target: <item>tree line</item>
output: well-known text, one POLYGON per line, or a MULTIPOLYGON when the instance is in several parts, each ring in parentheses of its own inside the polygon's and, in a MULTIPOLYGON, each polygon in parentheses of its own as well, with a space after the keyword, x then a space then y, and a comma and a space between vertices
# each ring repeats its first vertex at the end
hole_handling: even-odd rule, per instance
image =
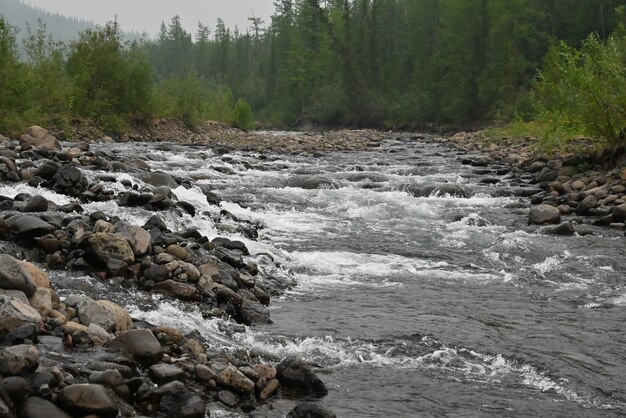
MULTIPOLYGON (((41 30, 27 36, 28 63, 19 60, 8 24, 0 20, 0 74, 14 73, 13 81, 2 75, 0 89, 9 88, 11 93, 0 98, 0 113, 23 107, 25 111, 47 115, 74 115, 97 118, 114 128, 130 117, 140 120, 157 115, 181 117, 191 126, 204 119, 217 119, 250 128, 253 109, 257 121, 275 126, 303 125, 415 128, 445 125, 458 126, 504 119, 538 117, 563 104, 566 93, 567 66, 599 72, 581 55, 596 48, 595 57, 606 60, 605 72, 624 69, 623 24, 625 0, 278 0, 270 22, 252 16, 245 31, 227 28, 220 18, 213 28, 199 22, 195 34, 186 31, 177 15, 165 24, 155 38, 127 44, 121 40, 119 27, 114 21, 101 29, 85 31, 68 46, 55 45, 41 30), (615 53, 600 53, 611 48, 615 53)), ((623 105, 623 94, 619 93, 611 104, 601 104, 609 113, 623 105)), ((614 137, 625 127, 618 122, 612 122, 614 137)), ((609 83, 624 82, 617 73, 609 83)), ((570 70, 570 88, 576 79, 570 70)))

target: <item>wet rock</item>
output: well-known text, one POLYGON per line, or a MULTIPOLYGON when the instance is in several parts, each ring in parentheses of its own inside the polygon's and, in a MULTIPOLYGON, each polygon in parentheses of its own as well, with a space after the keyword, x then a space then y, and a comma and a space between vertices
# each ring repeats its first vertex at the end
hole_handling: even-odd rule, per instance
POLYGON ((200 300, 200 290, 196 286, 185 283, 178 282, 173 280, 166 280, 156 284, 155 289, 163 290, 178 298, 186 300, 196 301, 200 300))
POLYGON ((159 398, 159 410, 164 417, 173 418, 204 418, 205 414, 205 402, 197 395, 186 388, 184 384, 178 381, 174 381, 160 387, 155 391, 155 395, 159 398))
POLYGON ((89 236, 84 242, 84 247, 88 254, 98 262, 105 265, 110 258, 115 258, 121 260, 127 264, 131 264, 136 260, 132 249, 129 243, 125 239, 109 233, 96 233, 89 236))
POLYGON ((26 131, 19 139, 20 144, 28 144, 33 147, 43 148, 50 150, 60 150, 62 149, 61 145, 57 139, 45 129, 41 127, 37 126, 30 126, 26 131))
POLYGON ((163 172, 157 171, 149 174, 144 180, 148 184, 159 187, 160 186, 166 186, 172 189, 179 187, 177 181, 173 177, 163 172))
POLYGON ((334 181, 325 177, 319 176, 314 176, 310 177, 306 177, 293 180, 290 185, 294 187, 311 190, 312 189, 319 189, 324 188, 329 189, 336 188, 334 181))
POLYGON ((34 371, 38 367, 40 354, 35 346, 27 344, 22 344, 4 348, 0 353, 0 373, 5 376, 18 376, 30 371, 34 371))
POLYGON ((0 295, 0 335, 8 335, 13 337, 24 332, 28 334, 36 333, 39 328, 43 326, 41 316, 38 311, 26 303, 10 297, 0 295))
POLYGON ((56 192, 76 197, 80 196, 87 188, 87 181, 84 177, 80 169, 67 165, 61 167, 54 176, 52 180, 54 184, 53 188, 56 192))
POLYGON ((561 218, 560 211, 556 207, 544 204, 542 204, 531 208, 529 216, 528 224, 530 225, 555 224, 560 222, 561 218))
POLYGON ((234 408, 238 404, 238 400, 237 396, 233 393, 227 390, 223 390, 218 392, 218 400, 228 407, 234 408))
POLYGON ((13 233, 20 239, 29 239, 43 236, 56 230, 56 228, 50 224, 34 216, 28 215, 14 215, 7 220, 7 224, 9 225, 13 233))
POLYGON ((71 416, 51 402, 40 397, 32 396, 27 399, 21 407, 20 412, 20 418, 72 418, 71 416))
POLYGON ((196 210, 194 206, 191 203, 183 201, 179 201, 178 204, 179 208, 180 207, 191 216, 194 217, 196 214, 196 210))
POLYGON ((106 266, 106 270, 109 275, 113 277, 121 277, 125 276, 128 270, 128 264, 118 259, 112 258, 108 260, 106 266))
POLYGON ((35 195, 28 200, 25 207, 24 212, 44 212, 48 210, 48 200, 43 197, 39 195, 35 195))
POLYGON ((291 411, 287 414, 287 418, 336 418, 336 415, 327 409, 314 402, 305 402, 299 404, 291 411))
POLYGON ((59 393, 57 401, 60 406, 65 410, 77 416, 82 416, 92 414, 102 417, 116 417, 119 411, 116 404, 103 386, 95 384, 76 384, 64 387, 59 393))
POLYGON ((157 264, 152 264, 144 271, 143 275, 145 279, 150 280, 157 283, 164 281, 170 278, 170 272, 165 266, 157 264))
POLYGON ((148 219, 148 221, 144 224, 143 228, 149 231, 152 230, 158 230, 164 232, 165 232, 169 231, 166 224, 165 223, 159 216, 155 215, 148 219))
POLYGON ((186 261, 190 260, 192 256, 193 255, 188 252, 188 250, 178 245, 171 245, 166 248, 166 252, 171 255, 181 260, 186 261))
POLYGON ((37 287, 33 278, 26 268, 25 269, 21 263, 7 254, 0 254, 0 289, 9 289, 22 291, 29 297, 35 293, 37 287))
POLYGON ((300 359, 293 357, 289 357, 284 360, 276 367, 277 373, 277 377, 283 388, 283 394, 290 396, 310 396, 321 397, 326 396, 328 392, 324 383, 315 374, 307 363, 300 359))
POLYGON ((6 377, 0 380, 0 393, 5 392, 9 397, 13 404, 17 405, 21 405, 29 394, 29 389, 27 383, 25 379, 19 376, 9 376, 11 377, 6 377))
POLYGON ((108 332, 117 333, 122 333, 127 331, 133 327, 132 319, 124 309, 115 303, 105 300, 100 300, 96 301, 86 297, 83 302, 78 304, 78 313, 81 323, 87 326, 93 323, 103 328, 108 332))
POLYGON ((576 231, 573 226, 572 224, 573 223, 568 221, 563 223, 558 226, 553 228, 551 231, 552 234, 557 235, 565 236, 568 235, 572 235, 576 233, 576 231))
POLYGON ((431 185, 418 185, 420 184, 406 186, 406 191, 416 197, 429 197, 435 195, 448 195, 453 197, 466 198, 470 195, 468 192, 463 186, 452 183, 445 183, 447 184, 431 185))
POLYGON ((241 310, 241 322, 247 325, 258 324, 271 324, 270 313, 268 308, 255 301, 244 299, 242 303, 241 310))
POLYGON ((140 257, 148 253, 151 247, 151 235, 143 228, 136 226, 126 225, 118 223, 116 226, 116 234, 126 239, 129 243, 136 257, 140 257))
POLYGON ((132 359, 145 366, 149 366, 159 362, 163 356, 163 352, 160 344, 153 334, 153 333, 147 330, 131 330, 122 334, 110 342, 107 346, 112 349, 121 351, 129 355, 132 359))
POLYGON ((47 161, 38 167, 34 174, 35 177, 39 177, 42 179, 49 181, 53 179, 59 168, 58 164, 52 161, 47 161))
POLYGON ((226 367, 219 373, 218 378, 221 384, 222 384, 242 392, 252 392, 255 386, 253 382, 249 379, 235 367, 231 365, 226 367))
POLYGON ((575 210, 576 214, 579 215, 587 215, 589 214, 591 209, 595 208, 598 204, 597 198, 592 195, 588 195, 590 196, 585 197, 578 205, 575 210))
POLYGON ((161 385, 178 380, 182 380, 185 376, 185 372, 178 366, 169 364, 160 363, 154 365, 149 368, 149 375, 153 382, 158 383, 156 384, 161 385))
POLYGON ((92 373, 89 377, 89 383, 96 384, 100 384, 112 388, 126 384, 124 378, 119 370, 106 370, 104 371, 92 373))
POLYGON ((612 215, 614 222, 625 222, 626 220, 626 204, 620 204, 622 205, 615 206, 613 210, 612 215))
POLYGON ((265 400, 267 399, 273 394, 277 391, 280 385, 278 379, 270 379, 263 388, 260 393, 259 396, 261 400, 265 400))

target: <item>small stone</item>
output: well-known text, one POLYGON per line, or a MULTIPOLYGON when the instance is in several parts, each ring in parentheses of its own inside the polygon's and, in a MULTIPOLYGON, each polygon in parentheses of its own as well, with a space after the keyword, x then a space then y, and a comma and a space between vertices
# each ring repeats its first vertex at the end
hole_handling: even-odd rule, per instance
POLYGON ((186 261, 190 260, 191 258, 191 254, 189 254, 188 250, 178 245, 171 245, 166 248, 166 252, 171 255, 181 260, 186 261))
POLYGON ((287 414, 286 418, 336 418, 336 415, 327 409, 313 402, 306 402, 298 404, 292 411, 287 414))
POLYGON ((122 238, 109 233, 96 233, 89 236, 84 242, 85 250, 98 262, 105 265, 110 258, 116 258, 128 264, 132 264, 135 260, 134 254, 130 245, 126 240, 122 238))
POLYGON ((236 367, 229 365, 220 372, 218 376, 220 383, 243 392, 252 392, 254 389, 254 383, 239 371, 236 367))
POLYGON ((590 210, 596 207, 598 203, 596 197, 592 195, 589 195, 580 202, 577 207, 575 211, 577 215, 581 215, 581 216, 589 214, 590 210))
POLYGON ((223 390, 218 392, 218 400, 221 402, 225 405, 232 408, 236 406, 237 406, 238 400, 237 396, 231 392, 227 390, 223 390))
POLYGON ((186 388, 184 384, 178 381, 174 381, 166 384, 155 390, 155 394, 159 398, 159 409, 163 416, 181 418, 205 418, 205 402, 197 395, 186 388))
POLYGON ((279 382, 278 379, 272 379, 267 382, 267 383, 263 389, 260 394, 260 399, 265 400, 271 396, 277 390, 279 386, 279 382))

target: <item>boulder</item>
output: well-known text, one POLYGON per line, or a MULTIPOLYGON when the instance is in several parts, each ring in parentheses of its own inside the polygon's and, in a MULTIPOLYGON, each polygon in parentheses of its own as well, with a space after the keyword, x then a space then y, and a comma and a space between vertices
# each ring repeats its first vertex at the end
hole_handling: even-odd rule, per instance
POLYGON ((151 235, 144 229, 140 227, 127 225, 123 226, 116 224, 116 235, 121 236, 129 242, 135 256, 138 257, 142 256, 148 253, 151 247, 151 235))
POLYGON ((225 405, 231 408, 232 408, 236 407, 238 403, 238 399, 236 395, 232 392, 227 390, 223 390, 218 392, 218 400, 225 405))
POLYGON ((299 404, 291 411, 287 414, 286 418, 336 418, 336 415, 332 412, 316 403, 312 402, 304 402, 299 404))
POLYGON ((254 390, 255 384, 242 373, 235 367, 231 365, 226 367, 219 373, 218 378, 221 384, 222 384, 242 392, 251 392, 254 390))
POLYGON ((116 258, 128 264, 132 264, 135 260, 134 252, 127 240, 113 234, 107 233, 96 233, 89 236, 83 243, 86 252, 98 263, 105 265, 110 258, 116 258))
POLYGON ((0 254, 0 289, 4 289, 19 290, 25 293, 29 297, 33 295, 37 288, 35 281, 29 272, 23 266, 19 261, 7 254, 0 254))
POLYGON ((33 333, 43 326, 42 319, 38 311, 36 310, 28 304, 11 297, 0 295, 0 334, 15 333, 22 328, 29 328, 33 333))
POLYGON ((21 405, 29 393, 29 388, 25 378, 18 376, 10 376, 4 378, 0 380, 0 393, 6 393, 12 402, 17 405, 21 405))
POLYGON ((87 188, 87 181, 84 177, 81 170, 73 166, 65 165, 60 168, 52 179, 53 184, 53 190, 59 193, 76 197, 81 195, 87 188))
POLYGON ((76 416, 83 416, 92 414, 101 417, 116 417, 119 411, 117 405, 103 386, 95 384, 74 384, 65 387, 60 391, 56 402, 65 410, 76 416))
POLYGON ((174 178, 167 174, 163 172, 159 171, 154 171, 144 178, 144 181, 149 184, 157 187, 162 186, 166 186, 172 189, 178 188, 178 183, 174 178))
POLYGON ((310 177, 305 177, 296 179, 291 182, 291 187, 306 189, 319 189, 323 188, 328 189, 333 189, 337 187, 333 180, 320 176, 312 176, 310 177))
POLYGON ((559 223, 561 219, 561 215, 559 209, 553 206, 543 204, 531 208, 529 215, 528 225, 556 224, 559 223))
POLYGON ((133 327, 132 319, 124 309, 115 303, 105 300, 100 300, 84 299, 86 300, 78 305, 78 314, 81 323, 87 326, 91 324, 95 324, 103 328, 108 332, 117 333, 122 333, 127 331, 133 327))
POLYGON ((24 211, 27 212, 47 212, 49 204, 47 199, 40 195, 36 195, 28 199, 24 211))
POLYGON ((559 235, 563 236, 572 235, 576 233, 576 231, 573 226, 572 222, 568 221, 561 224, 555 227, 551 230, 551 233, 555 235, 559 235))
POLYGON ((258 302, 244 299, 241 306, 241 320, 244 324, 248 325, 257 324, 271 324, 270 314, 269 309, 258 302))
POLYGON ((598 204, 597 198, 593 195, 588 195, 590 196, 585 197, 577 206, 575 210, 576 214, 579 215, 583 216, 584 215, 588 215, 591 209, 595 208, 598 204))
POLYGON ((185 374, 184 370, 178 366, 171 364, 158 363, 154 365, 149 368, 149 375, 152 381, 159 385, 162 385, 173 381, 180 380, 184 378, 185 374))
POLYGON ((147 330, 130 330, 117 337, 108 343, 107 347, 124 352, 132 359, 145 366, 149 366, 159 362, 163 356, 163 351, 160 344, 151 331, 147 330))
POLYGON ((447 183, 443 184, 413 184, 405 187, 406 191, 416 197, 429 197, 435 195, 448 195, 452 197, 467 198, 469 195, 468 191, 462 186, 454 183, 447 183))
POLYGON ((38 367, 40 354, 35 346, 28 344, 22 344, 5 348, 0 353, 0 373, 5 376, 18 376, 28 372, 33 371, 38 367))
POLYGON ((33 264, 26 261, 20 261, 20 263, 25 270, 29 272, 35 283, 36 287, 41 288, 51 288, 50 280, 48 274, 33 264))
POLYGON ((172 280, 165 280, 165 281, 157 283, 158 284, 154 287, 159 290, 163 290, 180 299, 195 301, 200 300, 200 290, 196 286, 185 283, 179 282, 172 280))
POLYGON ((53 179, 59 168, 58 164, 52 161, 48 160, 43 164, 38 167, 34 173, 34 176, 39 177, 42 179, 49 181, 53 179))
POLYGON ((191 391, 180 381, 176 381, 165 384, 154 391, 159 400, 159 408, 161 415, 170 418, 204 418, 206 405, 202 398, 191 391))
POLYGON ((612 215, 614 222, 625 222, 626 220, 626 204, 620 204, 622 205, 615 206, 613 210, 612 215))
POLYGON ((26 131, 19 139, 20 144, 28 144, 33 147, 43 148, 50 150, 60 150, 62 149, 61 145, 57 139, 45 129, 41 127, 37 126, 30 126, 26 131))
POLYGON ((308 364, 304 360, 294 357, 289 357, 284 360, 276 367, 277 373, 277 377, 283 388, 283 393, 287 396, 308 396, 321 397, 326 396, 328 392, 326 386, 312 370, 308 364))
POLYGON ((13 233, 20 239, 29 239, 39 237, 55 231, 57 229, 50 224, 32 215, 15 215, 7 219, 7 223, 10 227, 13 233))
POLYGON ((20 417, 25 418, 40 418, 44 417, 49 418, 72 418, 71 416, 51 402, 39 397, 33 396, 26 399, 26 400, 20 409, 20 417))

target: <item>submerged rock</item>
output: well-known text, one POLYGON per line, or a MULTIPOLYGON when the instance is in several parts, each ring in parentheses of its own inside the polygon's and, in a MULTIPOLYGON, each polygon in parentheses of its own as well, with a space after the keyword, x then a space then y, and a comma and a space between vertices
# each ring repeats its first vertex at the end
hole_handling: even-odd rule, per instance
POLYGON ((286 418, 336 418, 336 415, 332 412, 316 403, 312 402, 305 402, 299 404, 291 411, 287 414, 286 418))

